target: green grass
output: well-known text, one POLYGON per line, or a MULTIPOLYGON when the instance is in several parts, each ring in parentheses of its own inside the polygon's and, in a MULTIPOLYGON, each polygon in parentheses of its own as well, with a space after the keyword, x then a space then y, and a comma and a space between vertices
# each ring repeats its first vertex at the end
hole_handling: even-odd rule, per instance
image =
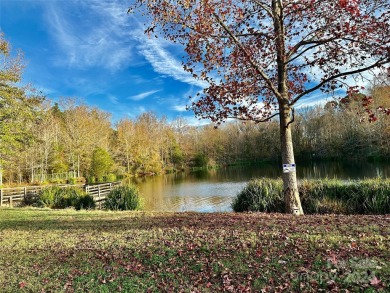
POLYGON ((246 290, 272 292, 312 292, 348 289, 352 292, 390 291, 390 216, 364 216, 318 215, 295 217, 290 215, 254 213, 250 214, 218 213, 211 214, 189 213, 162 213, 89 211, 34 209, 19 208, 15 209, 0 209, 0 292, 211 292, 242 292, 246 290))

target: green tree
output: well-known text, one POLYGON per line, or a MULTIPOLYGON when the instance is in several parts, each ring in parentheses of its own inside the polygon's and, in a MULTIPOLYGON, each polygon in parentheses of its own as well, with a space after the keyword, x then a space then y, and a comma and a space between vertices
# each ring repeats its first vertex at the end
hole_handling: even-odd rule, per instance
POLYGON ((109 153, 105 150, 101 148, 96 148, 93 152, 92 156, 91 167, 91 175, 95 177, 98 181, 102 180, 104 175, 106 175, 111 169, 114 163, 114 162, 109 153))
POLYGON ((91 154, 95 148, 109 149, 112 131, 110 123, 110 114, 96 108, 92 108, 78 103, 74 100, 70 99, 64 99, 62 107, 64 108, 63 117, 63 125, 64 127, 63 138, 66 143, 65 146, 68 158, 68 162, 72 169, 77 173, 77 177, 81 176, 90 169, 91 158, 91 154))
POLYGON ((13 155, 20 151, 26 145, 30 143, 33 138, 30 131, 34 124, 34 121, 39 118, 40 107, 43 98, 38 96, 33 90, 19 85, 22 81, 22 74, 24 67, 22 56, 20 53, 14 58, 11 54, 11 47, 8 41, 4 39, 3 34, 0 34, 0 111, 0 185, 2 185, 3 178, 3 170, 12 159, 13 155))

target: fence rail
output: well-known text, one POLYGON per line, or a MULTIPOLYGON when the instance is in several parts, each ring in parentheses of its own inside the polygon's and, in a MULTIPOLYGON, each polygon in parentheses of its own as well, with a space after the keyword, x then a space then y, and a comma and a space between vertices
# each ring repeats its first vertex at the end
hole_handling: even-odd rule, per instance
POLYGON ((86 185, 84 186, 84 190, 93 197, 95 202, 99 204, 99 208, 101 203, 101 202, 105 200, 110 191, 116 186, 120 185, 120 182, 111 182, 113 183, 108 183, 93 185, 86 185))
MULTIPOLYGON (((42 190, 46 186, 25 186, 27 187, 4 188, 0 189, 0 207, 3 206, 13 207, 21 204, 24 199, 31 198, 37 196, 38 192, 42 190)), ((110 183, 105 183, 93 185, 55 185, 62 188, 73 186, 83 187, 81 188, 93 197, 95 202, 99 204, 99 208, 102 201, 104 201, 109 193, 113 187, 120 185, 120 182, 114 182, 110 183)))

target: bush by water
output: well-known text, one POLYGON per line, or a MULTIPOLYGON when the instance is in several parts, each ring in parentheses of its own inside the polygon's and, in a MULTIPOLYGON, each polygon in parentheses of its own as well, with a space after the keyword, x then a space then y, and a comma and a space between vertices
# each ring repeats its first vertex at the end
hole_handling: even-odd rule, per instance
POLYGON ((31 204, 38 207, 63 208, 73 207, 78 210, 83 209, 91 209, 95 208, 95 203, 92 196, 89 195, 80 189, 76 187, 66 187, 62 188, 57 186, 51 186, 44 188, 39 192, 37 197, 31 204))
MULTIPOLYGON (((300 182, 298 187, 304 211, 308 214, 326 214, 330 213, 339 214, 383 214, 390 213, 390 180, 376 179, 368 179, 356 181, 345 181, 334 179, 325 179, 323 180, 304 180, 300 182)), ((281 179, 276 179, 262 178, 250 181, 247 185, 237 196, 234 200, 232 206, 234 211, 239 212, 247 211, 270 212, 285 212, 283 189, 283 184, 281 179)))
POLYGON ((104 208, 111 210, 139 210, 141 207, 141 202, 138 189, 132 185, 124 185, 122 186, 118 186, 111 190, 104 203, 104 208))

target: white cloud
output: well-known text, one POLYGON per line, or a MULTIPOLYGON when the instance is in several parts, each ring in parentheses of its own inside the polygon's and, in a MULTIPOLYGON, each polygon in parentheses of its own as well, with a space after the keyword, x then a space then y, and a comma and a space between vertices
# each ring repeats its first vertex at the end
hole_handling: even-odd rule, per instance
POLYGON ((308 107, 318 106, 322 106, 326 104, 330 99, 333 99, 328 96, 321 92, 315 95, 312 95, 308 97, 302 97, 299 101, 295 106, 296 109, 300 109, 308 107))
POLYGON ((126 112, 127 116, 128 116, 133 119, 137 117, 143 113, 145 113, 147 111, 145 107, 141 106, 137 107, 135 107, 131 109, 131 110, 126 112))
POLYGON ((121 69, 129 65, 132 60, 131 45, 128 40, 130 31, 129 18, 126 14, 126 10, 127 6, 109 1, 88 1, 88 3, 77 1, 61 2, 48 2, 47 9, 46 18, 51 35, 55 40, 61 51, 61 55, 57 59, 57 64, 74 68, 101 67, 114 71, 121 69), (78 10, 80 16, 73 12, 78 10))
POLYGON ((142 93, 132 96, 131 95, 128 99, 135 101, 139 101, 145 99, 145 98, 154 94, 161 91, 162 90, 151 90, 153 91, 149 91, 142 93))
POLYGON ((143 25, 137 20, 136 16, 127 14, 129 3, 125 1, 97 0, 91 0, 87 2, 74 0, 66 2, 48 2, 46 19, 53 37, 61 50, 61 55, 56 59, 57 64, 72 68, 101 67, 115 71, 131 66, 140 61, 134 58, 135 48, 146 60, 156 73, 173 78, 178 81, 202 88, 208 86, 205 81, 197 80, 189 73, 184 70, 180 58, 170 53, 179 47, 163 39, 152 39, 145 35, 143 25), (78 11, 82 15, 78 16, 73 11, 78 11))
POLYGON ((170 52, 167 47, 169 46, 174 47, 169 43, 161 39, 152 38, 152 39, 147 37, 141 29, 140 29, 135 32, 135 36, 141 44, 138 47, 140 52, 152 66, 155 72, 164 75, 168 76, 176 80, 192 85, 202 88, 207 87, 207 82, 200 80, 195 79, 190 73, 184 71, 183 66, 180 60, 174 56, 170 52))
POLYGON ((187 111, 187 106, 185 105, 174 105, 176 106, 172 106, 171 109, 178 112, 183 112, 187 111))
POLYGON ((185 118, 186 123, 190 126, 202 126, 206 125, 211 124, 211 121, 207 119, 199 119, 195 117, 188 117, 190 118, 185 118))
POLYGON ((118 105, 118 98, 112 95, 109 95, 108 98, 111 103, 116 105, 117 103, 118 105))

